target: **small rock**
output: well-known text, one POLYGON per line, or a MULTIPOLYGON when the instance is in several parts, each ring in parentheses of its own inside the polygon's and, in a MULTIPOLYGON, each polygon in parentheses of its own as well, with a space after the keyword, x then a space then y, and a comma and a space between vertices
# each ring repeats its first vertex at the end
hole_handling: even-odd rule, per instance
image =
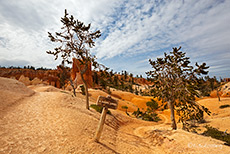
POLYGON ((44 152, 46 149, 46 147, 42 146, 38 148, 38 152, 44 152))

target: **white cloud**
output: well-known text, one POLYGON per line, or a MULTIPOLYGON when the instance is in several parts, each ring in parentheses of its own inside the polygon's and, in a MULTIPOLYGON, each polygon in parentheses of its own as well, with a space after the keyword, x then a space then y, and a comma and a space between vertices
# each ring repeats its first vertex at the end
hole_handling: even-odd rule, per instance
MULTIPOLYGON (((90 0, 54 0, 41 0, 37 1, 21 0, 13 0, 9 1, 0 1, 0 53, 2 58, 9 59, 15 58, 28 60, 35 65, 54 66, 59 62, 54 62, 52 56, 48 56, 44 51, 53 49, 54 45, 50 43, 47 37, 47 31, 54 32, 59 31, 61 26, 60 19, 64 14, 64 9, 86 24, 92 23, 92 30, 100 29, 103 35, 100 39, 96 41, 96 48, 91 50, 101 59, 111 58, 122 55, 131 57, 144 55, 141 61, 151 58, 150 55, 158 56, 163 54, 159 50, 170 48, 174 46, 182 45, 184 51, 196 61, 202 61, 202 58, 208 60, 207 63, 211 63, 215 61, 229 64, 230 62, 225 59, 221 60, 226 53, 230 52, 230 31, 229 27, 230 21, 230 1, 215 1, 217 0, 201 1, 197 0, 193 1, 182 1, 178 0, 168 1, 148 0, 138 1, 132 0, 128 1, 116 0, 96 0, 98 1, 90 0)), ((142 64, 137 63, 135 69, 142 64)))

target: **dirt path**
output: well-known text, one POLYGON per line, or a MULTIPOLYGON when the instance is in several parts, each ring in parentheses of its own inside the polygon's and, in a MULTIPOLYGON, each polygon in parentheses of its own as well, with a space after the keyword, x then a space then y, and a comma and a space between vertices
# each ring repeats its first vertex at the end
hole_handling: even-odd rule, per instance
POLYGON ((59 100, 58 96, 54 93, 36 93, 35 95, 29 98, 24 99, 20 104, 14 108, 10 109, 1 121, 1 147, 0 151, 8 153, 13 153, 22 152, 28 153, 28 151, 33 153, 40 152, 49 151, 51 146, 53 151, 57 151, 61 150, 61 146, 65 144, 66 140, 65 141, 66 132, 69 126, 65 121, 68 120, 69 115, 65 115, 65 119, 60 112, 57 112, 59 106, 56 102, 59 100), (59 143, 61 140, 61 145, 59 143))
MULTIPOLYGON (((73 102, 72 97, 66 94, 58 92, 37 92, 36 94, 21 101, 15 106, 9 108, 5 115, 0 120, 0 153, 14 153, 18 154, 35 153, 90 153, 94 150, 96 146, 100 149, 103 146, 92 144, 88 147, 87 145, 93 137, 97 122, 98 121, 89 119, 97 119, 100 117, 94 112, 83 109, 85 105, 81 98, 75 98, 73 102), (72 102, 76 104, 71 104, 71 100, 72 102)), ((104 149, 105 152, 110 152, 111 150, 104 149)))

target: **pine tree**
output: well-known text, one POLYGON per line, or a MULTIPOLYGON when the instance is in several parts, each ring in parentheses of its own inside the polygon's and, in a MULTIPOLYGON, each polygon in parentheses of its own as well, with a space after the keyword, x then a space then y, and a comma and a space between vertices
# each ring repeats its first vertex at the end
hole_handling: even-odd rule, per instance
POLYGON ((54 52, 50 51, 47 51, 48 54, 51 54, 55 56, 55 60, 57 59, 60 54, 63 61, 68 63, 72 63, 72 59, 75 58, 80 62, 76 64, 83 82, 84 88, 85 86, 86 100, 86 108, 89 109, 89 103, 88 86, 85 80, 83 75, 85 74, 88 68, 88 64, 90 63, 95 67, 99 66, 98 65, 95 61, 96 57, 91 55, 89 49, 95 46, 95 44, 94 40, 100 37, 101 35, 100 31, 91 32, 90 30, 91 24, 88 24, 88 26, 84 25, 84 23, 74 18, 73 15, 69 16, 66 9, 65 11, 65 15, 61 19, 63 26, 61 29, 64 31, 60 32, 56 32, 54 36, 49 32, 48 31, 48 36, 52 42, 58 42, 58 44, 62 44, 60 46, 56 47, 54 52))
POLYGON ((209 73, 205 70, 209 68, 204 62, 202 65, 195 64, 196 68, 189 66, 190 62, 189 57, 185 57, 185 53, 180 51, 178 51, 182 48, 173 48, 173 51, 169 55, 165 53, 163 58, 159 58, 155 61, 149 60, 151 66, 154 69, 146 73, 150 77, 153 79, 154 84, 151 90, 153 96, 157 97, 163 104, 168 103, 168 106, 171 111, 171 116, 172 128, 175 129, 177 128, 174 113, 175 108, 179 117, 179 122, 182 122, 184 127, 188 124, 186 120, 195 120, 199 121, 203 119, 203 112, 210 114, 207 108, 199 104, 195 100, 195 96, 199 97, 197 90, 199 82, 198 81, 198 76, 209 73))

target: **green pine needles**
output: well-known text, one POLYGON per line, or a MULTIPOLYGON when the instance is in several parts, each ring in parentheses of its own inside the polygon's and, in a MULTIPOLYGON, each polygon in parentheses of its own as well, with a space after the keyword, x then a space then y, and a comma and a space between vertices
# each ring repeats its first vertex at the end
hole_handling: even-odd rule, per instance
POLYGON ((171 110, 171 114, 172 128, 177 129, 174 112, 175 109, 179 117, 179 122, 182 122, 185 127, 188 120, 195 120, 199 121, 203 119, 203 112, 210 114, 209 110, 203 106, 197 103, 195 100, 199 95, 197 91, 198 87, 198 76, 205 75, 209 72, 205 70, 209 68, 205 63, 199 65, 196 62, 195 67, 188 65, 191 63, 188 56, 186 57, 184 52, 180 51, 181 47, 177 48, 173 48, 173 51, 168 54, 164 53, 164 58, 158 58, 155 61, 150 59, 149 62, 153 70, 146 72, 147 76, 153 81, 153 85, 151 88, 151 95, 155 97, 164 104, 168 104, 169 109, 171 110))

